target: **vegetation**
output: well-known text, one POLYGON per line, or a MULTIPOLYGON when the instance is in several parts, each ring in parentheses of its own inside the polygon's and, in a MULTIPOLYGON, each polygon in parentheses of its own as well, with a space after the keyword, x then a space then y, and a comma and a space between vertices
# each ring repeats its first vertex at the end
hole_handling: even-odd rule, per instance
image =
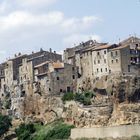
POLYGON ((70 93, 67 93, 63 95, 62 100, 63 102, 68 101, 74 100, 74 95, 71 91, 70 93))
POLYGON ((69 125, 68 125, 62 122, 62 121, 58 121, 47 125, 35 124, 22 124, 17 130, 16 128, 16 133, 19 140, 46 140, 63 139, 68 139, 70 135, 70 133, 71 129, 75 126, 69 125))
POLYGON ((133 136, 132 135, 131 140, 140 140, 140 136, 133 136))
POLYGON ((33 124, 22 124, 19 126, 20 127, 15 130, 15 131, 18 138, 18 140, 32 140, 32 135, 35 131, 35 128, 33 124))
POLYGON ((77 101, 83 104, 84 105, 91 105, 91 99, 96 96, 94 93, 90 92, 85 92, 81 93, 75 93, 77 94, 72 93, 68 93, 64 94, 64 96, 62 98, 63 102, 73 100, 77 101))
POLYGON ((11 123, 11 118, 10 118, 7 116, 0 115, 0 136, 1 136, 8 131, 11 126, 12 126, 11 123))

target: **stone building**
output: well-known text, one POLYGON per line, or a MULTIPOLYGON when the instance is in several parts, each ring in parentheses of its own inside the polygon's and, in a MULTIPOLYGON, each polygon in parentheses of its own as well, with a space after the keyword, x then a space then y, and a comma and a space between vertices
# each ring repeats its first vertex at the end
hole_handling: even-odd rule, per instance
POLYGON ((24 100, 25 97, 29 95, 34 94, 33 88, 34 78, 34 67, 48 60, 49 61, 53 61, 55 62, 59 60, 61 63, 62 59, 62 56, 58 54, 55 53, 57 52, 52 52, 52 50, 49 51, 51 52, 45 51, 41 49, 39 52, 33 53, 29 55, 21 55, 20 53, 13 58, 0 65, 0 98, 4 104, 8 104, 12 106, 9 108, 10 107, 7 108, 11 113, 12 114, 17 117, 23 116, 20 112, 24 113, 23 112, 20 106, 23 108, 24 100))
POLYGON ((111 72, 109 66, 109 59, 108 54, 110 49, 112 48, 116 48, 118 46, 115 44, 111 45, 107 44, 103 45, 102 45, 93 49, 92 52, 92 57, 93 69, 93 73, 94 77, 100 77, 104 75, 107 75, 111 72))
POLYGON ((43 90, 45 93, 46 94, 54 94, 59 95, 61 93, 72 92, 76 87, 77 72, 74 66, 73 65, 60 62, 56 62, 47 61, 34 67, 35 75, 35 92, 42 93, 43 90))
POLYGON ((64 62, 68 62, 67 63, 75 65, 78 68, 79 78, 85 79, 86 78, 92 78, 94 74, 93 71, 93 57, 92 53, 95 48, 102 45, 104 45, 107 43, 99 43, 95 41, 91 40, 88 40, 90 41, 80 43, 79 45, 72 48, 67 48, 69 49, 64 50, 64 62))
POLYGON ((109 66, 112 73, 116 73, 116 72, 120 73, 129 74, 127 73, 132 74, 136 74, 138 75, 140 71, 140 39, 139 39, 135 37, 131 37, 121 42, 120 43, 118 47, 110 50, 109 55, 109 66))
POLYGON ((64 51, 64 62, 66 62, 74 65, 78 67, 78 77, 81 79, 77 80, 81 82, 85 79, 90 78, 91 80, 97 77, 99 77, 113 73, 117 72, 122 73, 130 73, 137 74, 139 73, 140 57, 140 39, 136 37, 131 37, 123 41, 118 44, 112 44, 110 45, 106 43, 98 43, 95 41, 90 40, 86 42, 72 48, 69 48, 64 51))

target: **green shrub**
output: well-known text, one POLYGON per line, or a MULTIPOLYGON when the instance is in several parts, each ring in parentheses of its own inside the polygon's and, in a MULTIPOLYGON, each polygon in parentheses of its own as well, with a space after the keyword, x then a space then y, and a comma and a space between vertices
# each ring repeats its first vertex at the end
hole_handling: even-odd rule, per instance
POLYGON ((72 93, 67 93, 63 95, 62 100, 63 102, 68 101, 74 100, 81 103, 81 104, 86 105, 91 105, 91 100, 93 97, 97 97, 96 96, 94 93, 90 92, 85 92, 81 93, 74 93, 76 94, 72 93))
POLYGON ((70 93, 67 93, 63 95, 62 100, 63 102, 68 101, 74 100, 74 95, 71 91, 70 93))
POLYGON ((68 139, 70 135, 71 129, 75 127, 70 125, 64 124, 60 124, 58 125, 57 125, 52 129, 48 132, 45 138, 48 140, 61 139, 68 139))
POLYGON ((31 140, 32 139, 32 135, 35 131, 34 125, 32 124, 22 124, 19 126, 20 127, 15 130, 15 131, 18 138, 18 140, 31 140))
POLYGON ((73 128, 73 126, 65 124, 64 124, 62 120, 58 120, 60 121, 56 121, 47 125, 41 126, 43 125, 36 125, 36 124, 34 125, 36 129, 36 131, 33 135, 32 140, 50 140, 61 139, 65 139, 69 138, 70 134, 71 128, 73 128))
POLYGON ((11 126, 12 126, 11 123, 11 118, 8 116, 6 116, 0 115, 0 136, 1 136, 8 131, 11 126))
POLYGON ((91 99, 89 98, 85 98, 84 96, 83 105, 91 105, 91 99))
POLYGON ((133 136, 132 135, 131 140, 140 140, 140 136, 133 136))
POLYGON ((83 104, 84 105, 91 105, 91 100, 94 96, 95 98, 95 94, 91 92, 85 92, 81 94, 80 93, 76 93, 75 96, 75 101, 77 101, 83 104))

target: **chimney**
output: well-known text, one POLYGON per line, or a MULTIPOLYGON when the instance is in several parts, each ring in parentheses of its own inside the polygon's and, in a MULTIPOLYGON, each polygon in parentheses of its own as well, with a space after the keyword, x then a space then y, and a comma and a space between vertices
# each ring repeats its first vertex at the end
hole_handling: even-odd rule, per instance
POLYGON ((56 51, 54 51, 54 54, 56 54, 56 51))
POLYGON ((40 48, 40 52, 43 52, 43 50, 44 49, 40 48))
POLYGON ((50 53, 52 53, 52 49, 51 48, 49 49, 50 53))

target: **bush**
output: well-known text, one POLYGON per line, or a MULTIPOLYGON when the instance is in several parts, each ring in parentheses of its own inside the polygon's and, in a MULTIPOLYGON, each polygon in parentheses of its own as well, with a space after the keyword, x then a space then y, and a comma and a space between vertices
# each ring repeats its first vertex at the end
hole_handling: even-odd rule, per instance
POLYGON ((11 123, 11 118, 8 116, 6 116, 0 115, 0 136, 1 136, 8 131, 11 126, 12 126, 11 123))
POLYGON ((19 126, 20 127, 15 130, 15 131, 18 138, 18 140, 31 140, 32 139, 32 135, 35 131, 34 125, 32 124, 22 124, 19 126))
POLYGON ((91 98, 96 97, 96 95, 94 93, 90 92, 86 92, 82 93, 78 93, 74 94, 72 93, 68 93, 64 94, 64 96, 62 98, 63 102, 68 101, 74 100, 81 103, 81 104, 86 105, 91 105, 91 98))
POLYGON ((62 100, 63 102, 68 101, 74 100, 74 95, 71 91, 71 93, 67 93, 63 95, 62 100))
POLYGON ((71 129, 75 127, 70 125, 64 124, 60 124, 58 125, 57 125, 52 129, 48 132, 45 138, 45 139, 49 140, 53 139, 51 140, 58 139, 68 139, 70 135, 71 129))
POLYGON ((91 101, 90 98, 85 98, 84 96, 83 105, 91 105, 91 101))
POLYGON ((75 101, 77 101, 83 104, 84 105, 91 105, 91 98, 95 97, 96 95, 94 93, 90 92, 85 92, 81 94, 77 93, 75 95, 75 101))
POLYGON ((61 139, 65 139, 69 138, 70 134, 71 128, 75 127, 70 125, 65 124, 60 120, 61 121, 56 121, 47 125, 35 124, 24 124, 20 125, 18 129, 15 130, 16 134, 18 138, 18 140, 48 140, 61 139))
POLYGON ((131 140, 140 140, 140 136, 133 136, 132 135, 131 140))

